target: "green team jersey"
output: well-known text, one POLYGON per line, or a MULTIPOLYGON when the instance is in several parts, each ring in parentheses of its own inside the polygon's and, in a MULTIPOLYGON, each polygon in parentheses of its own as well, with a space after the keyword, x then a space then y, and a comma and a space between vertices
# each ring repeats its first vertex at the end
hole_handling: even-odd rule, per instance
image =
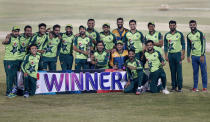
MULTIPOLYGON (((158 43, 161 39, 162 41, 162 34, 160 32, 156 31, 155 32, 155 33, 151 35, 150 33, 147 33, 145 37, 145 41, 150 40, 151 40, 156 43, 158 43)), ((154 46, 154 49, 158 51, 162 54, 163 54, 162 47, 154 46)))
MULTIPOLYGON (((83 38, 80 36, 76 37, 75 36, 74 45, 75 46, 80 50, 87 51, 88 47, 90 46, 91 48, 92 44, 92 40, 88 37, 87 36, 83 38)), ((76 59, 86 59, 89 57, 81 53, 77 52, 76 53, 76 59)))
POLYGON ((123 41, 126 45, 128 49, 135 49, 135 53, 138 53, 142 51, 143 49, 144 37, 142 33, 139 31, 137 29, 135 33, 133 33, 130 31, 128 31, 125 35, 123 39, 123 41))
POLYGON ((138 71, 142 71, 141 70, 143 71, 143 68, 139 60, 135 58, 133 61, 131 61, 128 59, 125 64, 126 66, 126 68, 127 74, 129 79, 134 79, 138 77, 138 71), (127 67, 128 66, 132 66, 138 68, 135 70, 131 70, 128 68, 127 67))
POLYGON ((100 54, 97 50, 97 52, 94 52, 95 61, 97 61, 96 67, 99 68, 104 69, 108 69, 109 68, 108 64, 109 62, 110 54, 105 51, 104 51, 101 53, 100 54))
POLYGON ((115 45, 116 41, 115 35, 110 32, 109 33, 108 35, 105 35, 104 32, 100 32, 100 40, 104 42, 105 46, 105 49, 108 50, 112 50, 115 45))
POLYGON ((90 35, 94 41, 95 39, 95 41, 98 42, 100 41, 100 35, 99 34, 95 29, 91 32, 87 31, 89 30, 87 28, 86 34, 89 38, 90 35))
POLYGON ((46 51, 42 54, 43 57, 52 58, 56 58, 57 57, 59 52, 60 52, 61 41, 62 40, 58 38, 60 37, 53 37, 51 40, 49 36, 48 35, 48 40, 46 42, 43 47, 44 48, 42 49, 46 51))
POLYGON ((44 49, 43 48, 44 43, 46 42, 48 38, 48 34, 45 34, 41 36, 40 35, 39 33, 36 33, 33 37, 31 41, 31 44, 36 44, 37 45, 37 49, 40 50, 44 49))
POLYGON ((190 32, 187 36, 187 57, 191 56, 190 55, 192 49, 192 55, 195 56, 203 56, 205 54, 206 42, 204 34, 200 31, 198 30, 197 29, 195 33, 190 32))
POLYGON ((20 35, 19 40, 19 50, 18 51, 19 55, 18 60, 23 60, 27 52, 27 47, 28 47, 30 42, 32 38, 33 37, 26 37, 24 33, 20 35))
POLYGON ((5 44, 5 53, 4 60, 17 60, 19 56, 18 53, 19 45, 18 47, 19 43, 19 37, 17 37, 11 36, 9 40, 9 43, 7 44, 5 44))
POLYGON ((27 54, 24 59, 21 65, 21 68, 23 72, 28 74, 30 76, 34 78, 37 78, 38 66, 40 58, 40 55, 36 54, 38 55, 34 56, 31 54, 27 54))
POLYGON ((154 72, 161 68, 162 68, 162 63, 161 62, 165 60, 163 58, 159 51, 154 50, 154 52, 153 53, 145 52, 145 56, 147 61, 148 61, 148 64, 150 72, 154 72))
POLYGON ((63 33, 62 36, 62 41, 60 51, 61 54, 73 54, 73 45, 74 35, 73 34, 69 35, 68 35, 65 33, 63 33))
POLYGON ((166 33, 165 37, 164 38, 164 52, 175 53, 182 51, 180 50, 185 50, 185 42, 184 37, 182 33, 178 31, 177 31, 173 34, 171 34, 171 32, 166 33))

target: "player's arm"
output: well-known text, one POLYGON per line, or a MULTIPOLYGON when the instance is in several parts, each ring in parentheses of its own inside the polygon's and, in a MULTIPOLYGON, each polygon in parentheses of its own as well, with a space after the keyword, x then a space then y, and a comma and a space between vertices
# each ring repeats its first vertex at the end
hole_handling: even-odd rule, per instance
POLYGON ((27 64, 29 59, 29 55, 26 55, 24 59, 22 64, 21 65, 21 70, 23 71, 24 75, 24 76, 28 76, 28 74, 25 68, 26 68, 26 64, 27 64))
POLYGON ((201 32, 200 33, 201 46, 201 56, 204 56, 205 55, 205 51, 206 45, 205 47, 206 43, 206 42, 204 34, 201 32))
POLYGON ((125 49, 128 49, 128 43, 127 45, 128 40, 126 36, 127 34, 126 32, 122 40, 123 41, 125 45, 125 49))
POLYGON ((145 43, 144 38, 144 37, 142 33, 140 32, 141 37, 140 35, 140 42, 141 40, 143 50, 141 51, 145 51, 146 50, 145 47, 144 41, 145 43))
POLYGON ((10 44, 11 40, 11 34, 8 34, 5 39, 6 40, 2 41, 2 43, 3 45, 10 44))
POLYGON ((167 33, 164 38, 164 48, 165 58, 167 62, 168 60, 168 40, 166 39, 167 33))
POLYGON ((182 33, 180 33, 181 35, 181 40, 182 50, 182 54, 181 59, 184 60, 185 56, 185 41, 184 37, 182 33))
POLYGON ((157 42, 154 42, 154 45, 158 47, 162 47, 163 45, 163 38, 161 33, 159 32, 158 38, 159 42, 155 43, 157 42))

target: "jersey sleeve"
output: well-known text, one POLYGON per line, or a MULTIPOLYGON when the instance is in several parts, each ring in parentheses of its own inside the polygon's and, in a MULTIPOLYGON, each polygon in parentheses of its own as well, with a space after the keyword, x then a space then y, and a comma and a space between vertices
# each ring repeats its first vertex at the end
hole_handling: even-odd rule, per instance
POLYGON ((181 40, 182 50, 185 50, 185 40, 183 35, 180 31, 181 36, 181 40))
POLYGON ((200 33, 201 46, 201 56, 204 56, 205 55, 206 41, 204 34, 201 32, 200 33))
POLYGON ((167 53, 168 51, 168 40, 166 38, 167 34, 165 34, 164 39, 164 52, 167 53))

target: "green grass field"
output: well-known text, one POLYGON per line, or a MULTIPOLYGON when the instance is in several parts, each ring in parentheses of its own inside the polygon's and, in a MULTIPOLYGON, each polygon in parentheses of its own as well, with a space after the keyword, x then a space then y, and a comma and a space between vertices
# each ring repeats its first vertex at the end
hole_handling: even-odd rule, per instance
MULTIPOLYGON (((118 121, 129 122, 150 122, 154 121, 159 122, 210 122, 210 92, 206 93, 199 92, 194 94, 190 90, 193 84, 192 68, 191 64, 187 63, 186 58, 183 62, 183 76, 184 80, 183 85, 183 93, 172 93, 169 95, 145 93, 145 94, 138 96, 131 94, 118 93, 96 94, 79 94, 57 95, 39 95, 25 99, 22 97, 18 97, 10 99, 5 96, 5 90, 6 86, 5 81, 5 75, 3 66, 4 46, 0 45, 0 101, 0 122, 8 122, 12 121, 21 122, 29 121, 33 122, 64 122, 68 121, 77 122, 100 122, 107 121, 114 122, 118 121)), ((188 21, 195 18, 198 22, 198 28, 206 34, 207 42, 209 42, 210 36, 210 9, 210 0, 178 0, 174 1, 170 0, 102 0, 58 0, 45 0, 47 1, 39 0, 9 0, 0 0, 0 42, 4 39, 5 33, 8 33, 11 29, 13 25, 18 25, 22 27, 27 24, 33 25, 33 31, 36 32, 38 23, 45 22, 51 27, 55 24, 60 24, 63 26, 70 23, 74 25, 74 33, 78 32, 78 26, 82 24, 86 25, 87 18, 95 18, 96 22, 96 29, 101 32, 101 25, 105 22, 111 23, 111 28, 116 28, 115 21, 117 17, 124 17, 125 21, 125 26, 128 27, 128 21, 135 18, 138 22, 138 29, 142 31, 145 35, 146 31, 146 25, 148 21, 154 21, 157 26, 157 30, 161 31, 163 34, 168 31, 168 22, 171 18, 177 20, 178 25, 178 29, 186 34, 189 31, 188 26, 188 21), (161 4, 169 4, 169 11, 160 11, 158 10, 161 4)), ((168 63, 165 69, 167 76, 167 83, 169 89, 170 87, 170 73, 168 63)), ((207 65, 210 66, 210 53, 207 53, 207 65)), ((207 68, 208 72, 208 80, 210 80, 210 68, 207 68)), ((202 89, 201 79, 199 82, 199 89, 202 89)))

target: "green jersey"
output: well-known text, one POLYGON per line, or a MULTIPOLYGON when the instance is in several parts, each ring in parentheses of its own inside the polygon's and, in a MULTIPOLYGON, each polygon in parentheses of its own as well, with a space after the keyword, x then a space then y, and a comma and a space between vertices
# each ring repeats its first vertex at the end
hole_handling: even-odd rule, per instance
POLYGON ((62 36, 62 41, 60 51, 61 54, 73 54, 73 45, 74 35, 73 34, 69 35, 68 35, 65 33, 63 33, 62 36))
POLYGON ((21 65, 21 68, 23 72, 28 74, 30 76, 34 78, 37 78, 38 66, 40 58, 41 57, 37 54, 38 55, 34 56, 31 54, 27 54, 24 59, 21 65))
MULTIPOLYGON (((150 40, 151 40, 156 43, 159 43, 160 39, 161 41, 162 39, 163 38, 161 33, 157 31, 154 31, 156 32, 151 35, 150 33, 147 33, 145 37, 145 41, 150 40)), ((154 46, 154 49, 158 51, 162 54, 163 54, 162 47, 154 46)))
POLYGON ((96 41, 97 42, 101 41, 100 40, 100 35, 99 34, 95 29, 91 32, 87 31, 89 30, 87 28, 86 34, 89 38, 89 36, 93 38, 92 39, 96 41))
POLYGON ((11 36, 9 40, 9 43, 7 44, 5 44, 5 53, 4 60, 17 60, 19 56, 18 53, 19 45, 18 47, 19 43, 19 37, 17 37, 11 36))
POLYGON ((32 44, 36 44, 38 48, 36 49, 40 50, 44 49, 43 48, 44 43, 46 42, 48 38, 48 34, 45 34, 41 36, 39 35, 41 34, 37 33, 33 36, 31 43, 32 44))
POLYGON ((205 54, 205 50, 206 42, 204 34, 200 31, 198 30, 197 29, 195 33, 190 32, 187 36, 187 57, 189 57, 191 52, 192 49, 192 55, 195 56, 203 56, 205 54))
POLYGON ((21 60, 23 60, 27 52, 27 47, 28 47, 32 37, 26 37, 24 33, 20 35, 19 40, 19 50, 18 51, 19 55, 18 59, 21 60))
POLYGON ((154 52, 153 53, 145 52, 145 56, 147 61, 148 61, 148 65, 150 70, 150 72, 154 72, 161 68, 162 68, 162 63, 160 62, 164 61, 164 60, 162 56, 159 51, 154 50, 154 52))
POLYGON ((177 31, 173 34, 170 32, 166 33, 165 37, 164 38, 164 52, 175 53, 182 51, 180 50, 185 50, 185 42, 184 37, 182 33, 178 31, 177 31))
POLYGON ((114 48, 116 41, 115 35, 110 32, 109 33, 108 35, 105 35, 104 32, 100 32, 100 40, 104 42, 105 46, 105 49, 108 50, 112 50, 114 48))
POLYGON ((138 77, 138 71, 142 71, 141 70, 143 71, 143 68, 139 60, 135 58, 133 61, 131 61, 128 59, 125 64, 126 64, 126 69, 127 73, 129 79, 134 79, 138 77), (132 66, 138 68, 135 70, 131 70, 128 68, 127 67, 128 66, 132 66))
POLYGON ((96 67, 99 68, 104 69, 108 69, 109 68, 108 64, 109 62, 110 54, 105 51, 101 52, 103 53, 95 52, 94 53, 95 61, 97 61, 96 67))
POLYGON ((44 45, 43 48, 45 51, 42 55, 43 57, 52 58, 56 58, 57 57, 60 50, 61 41, 62 40, 58 38, 60 37, 53 37, 51 40, 49 36, 48 35, 48 39, 44 45))
POLYGON ((130 31, 126 33, 123 39, 123 41, 126 45, 128 49, 135 49, 135 53, 138 53, 142 51, 143 49, 144 38, 143 34, 139 31, 135 30, 137 31, 134 33, 133 33, 130 31))
MULTIPOLYGON (((75 36, 74 45, 75 46, 80 50, 87 51, 88 47, 90 46, 91 48, 92 44, 92 40, 88 37, 87 36, 83 38, 80 36, 76 37, 75 36)), ((83 53, 76 52, 76 59, 87 59, 88 58, 87 55, 81 54, 83 53)))

